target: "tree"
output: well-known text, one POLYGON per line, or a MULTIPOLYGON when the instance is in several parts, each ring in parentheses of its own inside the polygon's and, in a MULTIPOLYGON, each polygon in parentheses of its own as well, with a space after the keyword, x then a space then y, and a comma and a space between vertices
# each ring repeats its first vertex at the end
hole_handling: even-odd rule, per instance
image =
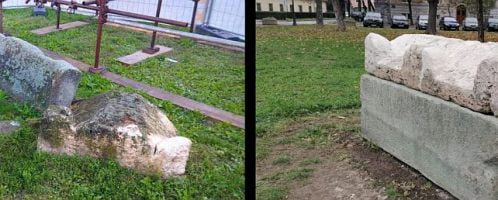
POLYGON ((483 0, 477 0, 478 8, 478 13, 477 17, 478 21, 478 39, 480 42, 484 42, 484 23, 483 17, 484 11, 483 4, 483 0))
POLYGON ((477 14, 478 26, 478 35, 477 39, 481 42, 484 42, 484 15, 489 15, 490 10, 494 8, 497 1, 493 0, 476 0, 478 1, 472 0, 464 0, 464 2, 467 6, 467 10, 471 13, 475 13, 477 14))
POLYGON ((349 17, 351 17, 351 4, 350 0, 347 0, 347 12, 349 17))
POLYGON ((296 26, 297 25, 296 21, 295 6, 294 0, 292 0, 292 7, 291 11, 292 11, 293 22, 293 26, 296 26))
POLYGON ((428 26, 425 32, 425 33, 430 34, 436 34, 437 8, 439 1, 440 0, 427 0, 429 4, 428 22, 428 26))
POLYGON ((316 0, 316 21, 317 25, 323 25, 324 23, 323 15, 322 4, 322 0, 316 0))
MULTIPOLYGON (((467 9, 469 13, 473 13, 478 14, 479 1, 473 0, 463 0, 463 2, 466 6, 466 10, 467 9)), ((494 8, 496 4, 496 1, 494 0, 483 0, 481 1, 484 15, 488 15, 490 11, 490 10, 494 8)))
POLYGON ((413 25, 413 20, 412 5, 412 0, 407 0, 409 11, 408 18, 410 22, 410 25, 413 25))
POLYGON ((346 31, 346 25, 344 21, 344 4, 345 4, 344 0, 331 0, 333 5, 335 15, 337 23, 337 28, 338 30, 343 32, 346 31))

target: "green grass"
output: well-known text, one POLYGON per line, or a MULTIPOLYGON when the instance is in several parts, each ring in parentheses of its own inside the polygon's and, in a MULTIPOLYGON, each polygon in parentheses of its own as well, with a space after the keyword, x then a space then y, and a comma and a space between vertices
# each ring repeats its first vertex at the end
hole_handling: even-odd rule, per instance
POLYGON ((359 75, 363 73, 363 45, 357 42, 339 41, 332 39, 317 39, 312 37, 308 38, 305 32, 315 29, 309 26, 295 28, 277 27, 257 28, 256 57, 256 67, 257 79, 256 83, 257 93, 257 107, 256 111, 257 117, 258 135, 281 118, 287 118, 304 114, 334 109, 347 108, 356 108, 360 106, 358 90, 359 86, 359 75), (272 34, 280 35, 273 38, 272 34), (286 32, 280 34, 276 32, 286 32))
MULTIPOLYGON (((242 130, 223 123, 213 123, 201 114, 178 107, 166 101, 159 100, 138 92, 160 108, 165 112, 178 130, 179 135, 190 138, 193 143, 185 176, 163 180, 155 176, 146 176, 119 166, 115 161, 82 157, 56 156, 36 151, 36 139, 38 131, 33 122, 40 118, 40 114, 28 105, 15 103, 0 91, 0 120, 16 119, 22 123, 22 129, 9 136, 0 136, 0 199, 242 199, 244 195, 244 134, 242 130)), ((244 114, 244 78, 243 55, 228 52, 194 43, 189 40, 178 40, 167 38, 159 38, 158 43, 175 48, 174 53, 148 60, 135 67, 125 68, 116 62, 116 58, 136 51, 146 46, 150 40, 148 35, 106 26, 103 39, 102 62, 114 72, 164 89, 239 114, 244 114), (169 57, 181 61, 174 65, 163 60, 169 57)), ((95 33, 95 21, 85 16, 63 14, 62 23, 77 20, 84 20, 92 23, 88 26, 42 36, 31 34, 29 30, 55 24, 54 13, 50 10, 48 17, 31 17, 29 9, 5 10, 5 30, 13 35, 36 45, 91 64, 93 60, 95 33)), ((83 74, 77 93, 78 98, 90 97, 112 90, 131 92, 137 92, 130 88, 121 87, 95 75, 83 74)))

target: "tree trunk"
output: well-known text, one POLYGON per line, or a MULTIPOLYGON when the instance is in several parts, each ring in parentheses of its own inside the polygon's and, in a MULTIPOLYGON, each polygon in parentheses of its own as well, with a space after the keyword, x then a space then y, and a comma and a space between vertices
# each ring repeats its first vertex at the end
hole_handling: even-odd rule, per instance
POLYGON ((410 22, 410 25, 413 25, 413 20, 412 5, 411 6, 412 1, 411 0, 407 0, 408 4, 409 11, 408 18, 410 22))
POLYGON ((480 42, 484 42, 484 22, 483 11, 484 13, 483 4, 483 0, 477 0, 478 11, 477 15, 478 25, 478 39, 480 42))
POLYGON ((429 6, 428 25, 426 32, 428 34, 436 34, 437 18, 437 6, 439 2, 438 0, 428 0, 429 6))
POLYGON ((351 17, 351 4, 350 0, 347 0, 347 6, 346 4, 347 8, 347 12, 349 17, 351 17))
POLYGON ((334 11, 337 23, 337 27, 338 31, 342 31, 342 32, 346 31, 346 25, 344 21, 344 1, 342 0, 332 0, 334 11), (343 2, 342 4, 340 3, 343 2))
POLYGON ((363 6, 364 12, 367 12, 368 9, 365 3, 365 0, 361 0, 363 6))
POLYGON ((316 0, 316 21, 317 25, 323 25, 324 23, 322 7, 322 0, 316 0))
POLYGON ((373 4, 371 0, 368 0, 368 5, 369 9, 368 7, 369 11, 372 10, 370 11, 375 11, 375 6, 374 8, 373 4))
POLYGON ((292 0, 292 7, 291 11, 292 11, 293 22, 293 26, 296 26, 297 25, 296 18, 295 9, 295 5, 294 0, 292 0))

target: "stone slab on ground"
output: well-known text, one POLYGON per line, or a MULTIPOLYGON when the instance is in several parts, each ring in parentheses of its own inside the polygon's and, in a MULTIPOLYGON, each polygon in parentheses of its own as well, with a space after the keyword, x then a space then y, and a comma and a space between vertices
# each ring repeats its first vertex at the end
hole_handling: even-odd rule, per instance
POLYGON ((90 99, 75 102, 71 108, 51 105, 43 114, 37 146, 39 150, 56 154, 75 155, 82 155, 116 160, 121 166, 131 168, 146 174, 158 174, 164 177, 175 176, 184 174, 192 142, 188 138, 177 136, 177 130, 171 122, 163 112, 140 95, 127 93, 109 92, 90 99))
POLYGON ((6 37, 0 34, 0 89, 8 93, 14 100, 31 103, 40 110, 43 110, 50 105, 70 106, 76 93, 81 75, 80 71, 66 61, 56 60, 46 56, 41 50, 25 41, 14 37, 6 37))
POLYGON ((157 53, 151 54, 145 53, 141 50, 129 55, 118 58, 117 60, 123 64, 128 66, 133 65, 140 62, 152 57, 153 57, 172 51, 173 49, 171 48, 159 45, 154 46, 160 49, 159 50, 157 53))
POLYGON ((0 121, 0 135, 3 134, 8 134, 12 133, 16 131, 20 128, 20 126, 19 122, 13 121, 0 121))
POLYGON ((265 17, 267 18, 263 18, 262 21, 262 25, 278 25, 278 22, 276 18, 272 17, 265 17))
POLYGON ((392 82, 369 75, 362 75, 361 80, 361 118, 362 136, 417 170, 432 181, 460 199, 476 199, 487 200, 498 199, 498 121, 496 117, 475 112, 455 104, 392 82))
POLYGON ((73 28, 75 28, 87 25, 89 23, 80 21, 76 21, 74 22, 73 22, 62 24, 61 23, 58 30, 55 25, 38 29, 32 30, 31 32, 37 35, 45 35, 50 33, 55 32, 61 31, 73 28))

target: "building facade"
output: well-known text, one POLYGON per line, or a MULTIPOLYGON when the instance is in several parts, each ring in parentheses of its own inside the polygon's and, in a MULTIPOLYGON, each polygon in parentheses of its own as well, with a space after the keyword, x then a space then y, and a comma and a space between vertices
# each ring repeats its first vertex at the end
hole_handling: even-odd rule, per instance
MULTIPOLYGON (((292 6, 292 0, 256 0, 256 12, 291 12, 292 6)), ((316 12, 316 1, 314 0, 294 0, 295 6, 295 11, 298 12, 309 12, 311 13, 316 12)), ((327 12, 326 6, 326 2, 322 0, 322 9, 324 13, 327 12)))
MULTIPOLYGON (((461 0, 440 0, 438 5, 437 16, 438 19, 443 16, 451 16, 456 18, 460 24, 467 16, 475 17, 477 13, 474 13, 467 9, 467 5, 461 0)), ((390 21, 390 17, 393 15, 404 15, 408 17, 409 9, 407 0, 376 0, 374 4, 377 11, 382 13, 385 20, 390 21)), ((418 15, 428 15, 429 6, 428 5, 427 0, 412 0, 412 11, 414 22, 418 15)), ((490 14, 484 17, 498 17, 498 0, 497 0, 495 8, 491 9, 489 13, 490 14)))

